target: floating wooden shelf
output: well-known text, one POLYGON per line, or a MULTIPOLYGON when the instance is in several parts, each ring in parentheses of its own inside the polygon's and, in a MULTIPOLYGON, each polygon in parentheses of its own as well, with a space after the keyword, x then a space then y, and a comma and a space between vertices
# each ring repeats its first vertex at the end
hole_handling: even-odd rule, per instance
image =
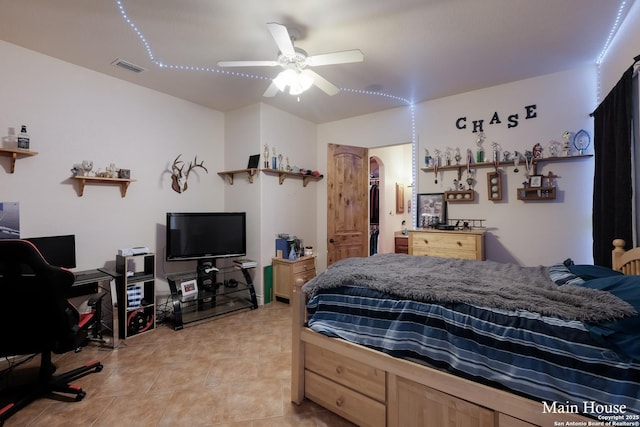
POLYGON ((257 174, 258 170, 257 168, 252 168, 248 169, 244 169, 228 171, 218 172, 221 177, 226 178, 227 182, 231 185, 233 185, 234 177, 235 174, 245 174, 246 172, 249 182, 249 183, 253 183, 253 177, 257 174))
POLYGON ((278 175, 279 179, 279 183, 281 186, 286 178, 294 178, 303 180, 303 186, 306 187, 309 181, 318 181, 323 179, 323 175, 317 176, 299 173, 284 171, 272 169, 262 169, 262 172, 272 175, 278 175))
POLYGON ((556 187, 552 186, 553 187, 537 187, 517 188, 517 199, 524 201, 537 201, 554 200, 556 197, 556 187))
MULTIPOLYGON (((529 173, 535 176, 538 163, 571 161, 571 160, 589 158, 594 156, 591 154, 587 154, 583 155, 579 155, 562 157, 555 157, 537 158, 532 160, 532 169, 529 173)), ((437 167, 439 171, 450 170, 458 170, 460 175, 462 171, 467 168, 466 164, 459 164, 455 165, 445 165, 437 167)), ((470 169, 481 168, 494 168, 497 166, 490 162, 484 162, 480 163, 470 163, 470 169)), ((498 167, 505 166, 514 166, 513 160, 509 161, 502 161, 497 164, 498 167)), ((420 169, 425 172, 434 172, 434 167, 424 167, 420 169)), ((525 163, 522 159, 518 167, 525 167, 525 163)))
POLYGON ((71 178, 78 180, 79 184, 79 196, 82 197, 83 196, 84 188, 86 183, 93 184, 114 184, 120 186, 121 193, 121 197, 126 197, 126 192, 130 183, 136 181, 132 179, 116 178, 91 177, 89 176, 75 176, 71 178))
POLYGON ((461 190, 459 191, 445 191, 445 202, 470 202, 474 201, 475 197, 475 190, 461 190))
POLYGON ((10 173, 14 173, 15 167, 15 161, 19 158, 33 156, 37 155, 38 153, 33 151, 15 148, 0 148, 0 156, 9 157, 11 162, 10 169, 10 173))

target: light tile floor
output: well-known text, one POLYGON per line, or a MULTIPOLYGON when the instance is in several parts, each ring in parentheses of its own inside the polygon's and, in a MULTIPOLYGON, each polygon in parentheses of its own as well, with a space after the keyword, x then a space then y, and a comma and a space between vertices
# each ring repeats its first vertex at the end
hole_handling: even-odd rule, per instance
MULTIPOLYGON (((4 426, 84 426, 210 426, 243 427, 293 426, 316 427, 322 426, 341 427, 354 425, 306 400, 300 407, 290 402, 291 328, 291 310, 288 304, 275 302, 254 310, 241 312, 174 331, 171 324, 160 324, 155 330, 124 340, 114 351, 91 344, 79 352, 53 356, 59 372, 64 372, 98 358, 104 365, 102 372, 90 374, 76 381, 88 393, 81 402, 68 402, 44 398, 36 401, 10 418, 4 426)), ((34 372, 40 357, 18 369, 34 372)))

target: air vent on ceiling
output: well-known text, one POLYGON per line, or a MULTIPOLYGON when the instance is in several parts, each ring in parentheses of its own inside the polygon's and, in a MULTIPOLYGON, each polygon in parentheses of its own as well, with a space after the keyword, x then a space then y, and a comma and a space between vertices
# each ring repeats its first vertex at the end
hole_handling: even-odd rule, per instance
POLYGON ((132 72, 139 73, 140 73, 146 70, 145 69, 139 66, 118 58, 111 63, 113 65, 127 70, 132 72))

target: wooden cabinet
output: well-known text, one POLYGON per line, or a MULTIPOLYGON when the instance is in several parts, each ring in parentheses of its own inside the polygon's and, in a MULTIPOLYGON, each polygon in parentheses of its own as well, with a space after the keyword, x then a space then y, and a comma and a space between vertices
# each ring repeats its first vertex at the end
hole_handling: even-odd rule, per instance
POLYGON ((435 256, 449 258, 455 258, 485 260, 485 246, 484 242, 485 230, 479 230, 451 231, 437 230, 409 230, 409 255, 420 255, 435 256))
POLYGON ((402 233, 401 232, 397 232, 394 237, 395 244, 395 248, 394 252, 397 253, 402 253, 407 254, 409 253, 408 248, 408 236, 402 235, 402 233))
POLYGON ((273 278, 274 296, 277 298, 283 298, 287 300, 291 300, 293 285, 298 281, 307 282, 316 276, 315 261, 315 257, 311 256, 305 256, 294 260, 290 260, 282 258, 272 258, 273 278))
POLYGON ((366 365, 356 360, 307 343, 307 349, 305 353, 305 392, 308 398, 337 414, 361 426, 386 426, 386 407, 385 403, 386 385, 386 372, 366 365))

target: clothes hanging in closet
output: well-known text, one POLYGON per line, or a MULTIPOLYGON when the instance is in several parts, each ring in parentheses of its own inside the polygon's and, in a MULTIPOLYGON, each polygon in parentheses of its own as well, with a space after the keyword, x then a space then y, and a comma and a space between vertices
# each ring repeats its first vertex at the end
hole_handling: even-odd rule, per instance
POLYGON ((379 223, 379 189, 378 184, 374 182, 370 187, 370 223, 379 223))

